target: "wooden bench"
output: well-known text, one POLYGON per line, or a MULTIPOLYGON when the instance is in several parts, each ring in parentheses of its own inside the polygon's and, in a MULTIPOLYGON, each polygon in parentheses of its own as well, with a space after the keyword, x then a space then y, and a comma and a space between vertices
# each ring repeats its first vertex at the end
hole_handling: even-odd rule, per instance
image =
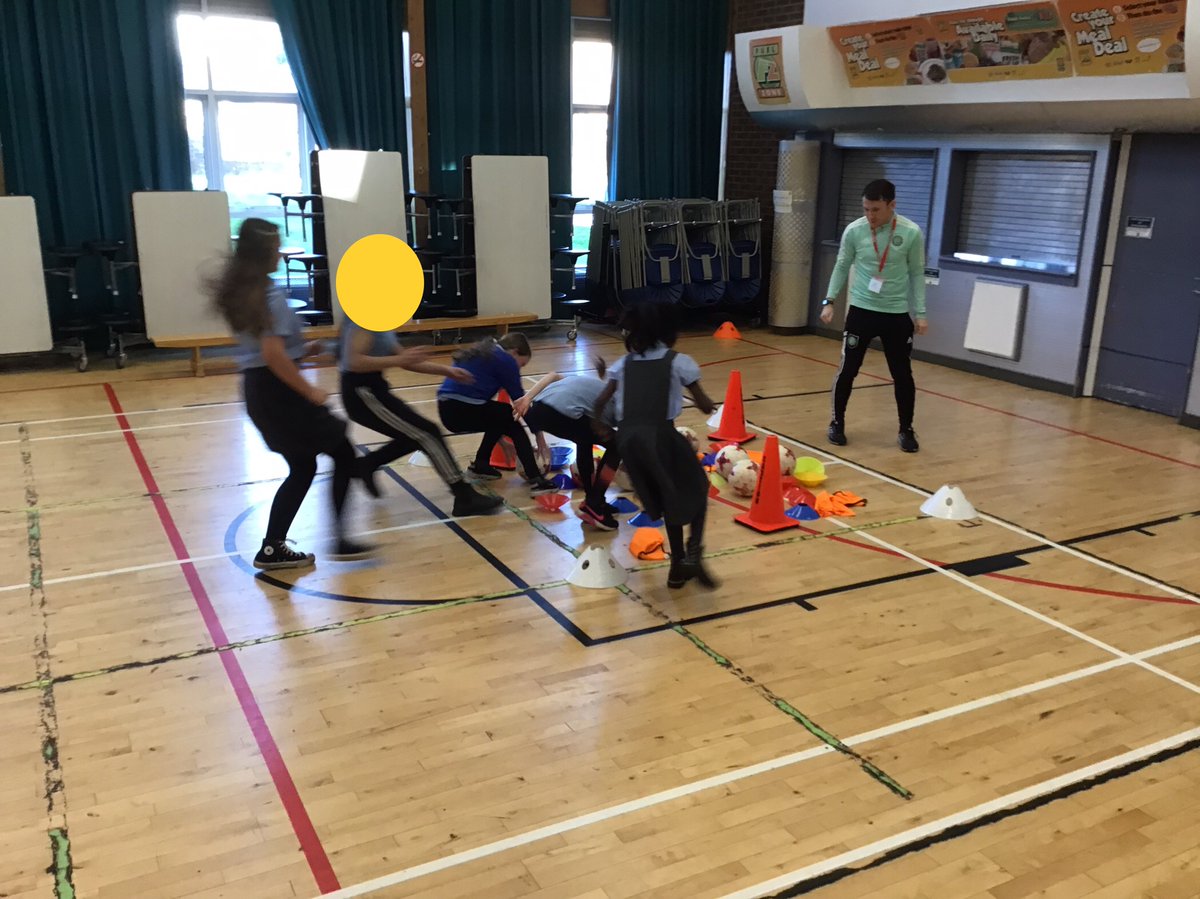
MULTIPOLYGON (((538 321, 534 313, 514 313, 505 315, 422 319, 412 319, 397 330, 398 334, 423 333, 480 328, 493 328, 501 335, 507 334, 510 326, 538 321)), ((191 349, 191 368, 194 376, 203 377, 205 373, 202 349, 208 347, 226 347, 235 346, 237 341, 233 336, 225 334, 158 338, 152 341, 157 348, 191 349)), ((336 339, 339 335, 339 327, 335 325, 306 326, 303 333, 306 337, 313 340, 336 339)))

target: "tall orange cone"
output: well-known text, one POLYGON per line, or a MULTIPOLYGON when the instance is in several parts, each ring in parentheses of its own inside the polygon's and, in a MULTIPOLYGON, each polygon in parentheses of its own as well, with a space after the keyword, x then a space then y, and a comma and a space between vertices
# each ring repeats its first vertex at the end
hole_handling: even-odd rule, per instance
MULTIPOLYGON (((489 462, 492 467, 500 470, 511 471, 515 470, 517 461, 515 447, 510 437, 503 436, 494 447, 489 462)), ((511 399, 505 390, 501 389, 497 396, 497 401, 511 405, 511 399)))
POLYGON ((731 322, 726 321, 719 327, 713 335, 715 339, 736 340, 742 339, 739 330, 731 322))
POLYGON ((798 522, 788 517, 784 511, 778 445, 778 439, 768 435, 763 453, 763 461, 750 508, 748 512, 735 516, 734 521, 762 533, 768 533, 799 526, 798 522))
POLYGON ((721 422, 717 430, 709 435, 710 440, 729 442, 741 444, 751 440, 755 437, 747 431, 744 417, 740 371, 735 370, 731 373, 722 410, 721 422))

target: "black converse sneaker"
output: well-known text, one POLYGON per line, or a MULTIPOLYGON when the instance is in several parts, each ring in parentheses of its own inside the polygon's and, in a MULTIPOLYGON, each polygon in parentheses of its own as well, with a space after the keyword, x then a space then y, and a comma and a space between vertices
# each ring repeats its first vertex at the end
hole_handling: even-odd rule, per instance
POLYGON ((502 497, 483 495, 472 489, 468 489, 455 497, 452 512, 453 517, 463 517, 486 514, 493 511, 503 505, 502 497))
POLYGON ((353 561, 367 558, 374 554, 375 548, 343 537, 337 540, 334 551, 330 554, 329 558, 338 561, 353 561))
POLYGON ((540 475, 535 478, 528 481, 531 495, 536 496, 544 494, 559 492, 557 484, 540 475))
POLYGON ((315 556, 310 553, 303 553, 292 550, 285 541, 264 541, 262 547, 254 559, 253 564, 255 568, 262 570, 296 569, 310 567, 315 564, 315 556))
POLYGON ((827 432, 827 438, 830 443, 837 446, 846 446, 847 440, 842 423, 835 420, 830 423, 827 432))
POLYGON ((906 453, 915 453, 919 451, 919 445, 914 430, 910 427, 899 430, 897 441, 901 450, 906 453))
POLYGON ((472 478, 476 480, 498 480, 503 476, 501 471, 491 466, 477 467, 473 464, 469 464, 465 472, 472 478))

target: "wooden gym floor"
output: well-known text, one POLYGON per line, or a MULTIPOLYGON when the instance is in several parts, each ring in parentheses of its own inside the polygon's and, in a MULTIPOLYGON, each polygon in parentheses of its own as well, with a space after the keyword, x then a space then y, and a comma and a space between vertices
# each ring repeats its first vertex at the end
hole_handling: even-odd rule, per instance
MULTIPOLYGON (((448 520, 449 495, 431 468, 397 462, 380 502, 352 493, 354 528, 382 546, 378 560, 255 579, 249 566, 281 468, 242 413, 235 374, 192 379, 182 359, 0 377, 0 894, 9 897, 275 897, 279 896, 694 897, 810 894, 819 897, 1180 897, 1200 895, 1200 563, 1200 434, 1160 417, 1096 401, 1068 399, 918 363, 918 456, 897 451, 893 400, 881 354, 871 353, 850 406, 848 446, 831 454, 823 439, 837 343, 754 332, 738 343, 689 336, 678 347, 703 363, 709 393, 721 398, 730 370, 741 370, 751 425, 829 463, 828 490, 848 489, 870 501, 852 517, 765 537, 734 524, 730 498, 712 501, 707 545, 722 589, 667 591, 663 567, 629 558, 629 526, 610 536, 584 532, 575 516, 538 511, 514 477, 497 484, 511 507, 487 518, 448 520), (627 590, 580 590, 564 584, 576 550, 594 541, 632 571, 627 590), (967 524, 918 517, 925 494, 955 482, 983 514, 967 524)), ((589 370, 592 353, 619 354, 612 337, 588 331, 576 346, 542 338, 528 372, 589 370)), ((319 481, 292 533, 301 547, 324 548, 328 481, 319 481)), ((429 379, 400 374, 398 394, 436 416, 429 379)), ((702 415, 689 409, 679 422, 703 429, 702 415)), ((465 458, 476 438, 452 440, 465 458)), ((334 371, 308 373, 333 388, 334 371)))

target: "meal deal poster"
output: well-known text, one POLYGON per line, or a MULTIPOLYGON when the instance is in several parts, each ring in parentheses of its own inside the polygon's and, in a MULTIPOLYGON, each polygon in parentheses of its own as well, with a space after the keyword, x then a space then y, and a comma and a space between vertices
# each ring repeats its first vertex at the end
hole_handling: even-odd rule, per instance
MULTIPOLYGON (((1034 2, 960 11, 931 16, 940 47, 942 79, 957 83, 973 83, 1002 80, 1043 79, 1069 76, 1073 74, 1068 38, 1056 6, 1051 2, 1034 2)), ((937 78, 939 73, 929 72, 926 77, 937 78)))
POLYGON ((1107 3, 1094 0, 1059 0, 1061 15, 1069 36, 1077 74, 1084 76, 1097 76, 1184 72, 1184 26, 1186 7, 1184 0, 1131 0, 1127 2, 1107 3))
POLYGON ((883 22, 831 27, 829 33, 845 64, 850 85, 854 87, 872 87, 935 83, 924 78, 920 65, 927 59, 927 47, 939 45, 930 19, 923 17, 883 22))

